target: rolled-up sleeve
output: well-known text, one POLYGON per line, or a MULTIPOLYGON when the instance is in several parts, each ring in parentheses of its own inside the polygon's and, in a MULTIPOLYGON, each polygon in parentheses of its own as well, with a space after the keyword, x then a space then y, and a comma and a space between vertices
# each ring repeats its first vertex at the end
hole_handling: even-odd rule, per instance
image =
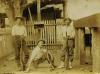
POLYGON ((15 34, 15 30, 13 26, 12 28, 12 32, 11 33, 13 37, 15 34))

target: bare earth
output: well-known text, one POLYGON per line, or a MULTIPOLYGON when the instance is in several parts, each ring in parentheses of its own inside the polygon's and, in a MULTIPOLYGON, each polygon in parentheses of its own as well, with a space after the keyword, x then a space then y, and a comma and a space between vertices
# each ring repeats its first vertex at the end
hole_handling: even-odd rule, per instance
MULTIPOLYGON (((45 62, 39 65, 39 66, 36 70, 33 66, 32 64, 30 71, 28 72, 30 73, 26 73, 22 71, 18 71, 17 69, 18 69, 15 61, 13 56, 10 56, 8 57, 4 60, 0 60, 0 74, 93 74, 91 68, 92 70, 91 65, 79 65, 77 61, 74 60, 73 64, 73 68, 70 70, 65 70, 65 68, 59 69, 56 68, 54 71, 50 71, 49 66, 47 62, 45 62)), ((54 54, 55 58, 55 65, 58 66, 60 62, 59 57, 60 57, 59 52, 58 50, 54 51, 52 51, 57 53, 59 54, 54 54)))

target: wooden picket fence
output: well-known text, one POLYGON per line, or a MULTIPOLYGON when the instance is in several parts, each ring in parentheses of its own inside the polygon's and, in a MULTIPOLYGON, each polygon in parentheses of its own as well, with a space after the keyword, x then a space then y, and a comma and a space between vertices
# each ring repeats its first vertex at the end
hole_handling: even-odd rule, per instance
MULTIPOLYGON (((57 33, 56 35, 57 31, 57 27, 60 25, 57 25, 52 19, 51 21, 47 20, 48 21, 43 21, 44 24, 44 28, 41 28, 40 32, 41 34, 40 40, 41 39, 45 40, 45 45, 44 46, 49 49, 56 49, 54 48, 58 49, 56 48, 61 48, 62 44, 57 42, 57 33)), ((32 24, 28 24, 26 25, 27 31, 27 36, 28 34, 27 38, 27 42, 26 40, 28 47, 29 45, 32 49, 37 43, 37 41, 36 40, 38 39, 36 39, 37 35, 38 31, 37 29, 34 29, 34 25, 35 24, 31 25, 32 24)), ((34 24, 35 22, 37 21, 33 22, 34 24)))
POLYGON ((11 28, 0 28, 0 59, 4 59, 2 58, 5 57, 12 53, 13 52, 14 52, 13 42, 12 39, 11 32, 11 28))

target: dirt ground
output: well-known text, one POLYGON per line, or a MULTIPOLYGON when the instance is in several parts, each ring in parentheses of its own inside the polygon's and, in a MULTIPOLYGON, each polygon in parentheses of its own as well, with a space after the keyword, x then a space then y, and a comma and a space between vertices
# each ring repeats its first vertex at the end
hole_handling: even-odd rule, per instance
MULTIPOLYGON (((0 60, 0 74, 93 74, 91 68, 92 70, 91 65, 79 65, 76 59, 75 61, 74 59, 73 64, 73 68, 69 70, 64 69, 66 68, 58 69, 57 68, 53 71, 50 71, 50 70, 49 66, 47 62, 45 62, 39 65, 39 66, 36 70, 32 65, 30 70, 29 73, 26 73, 22 71, 18 71, 18 69, 16 63, 14 59, 14 56, 12 55, 3 60, 0 60)), ((60 63, 60 59, 59 61, 60 53, 59 55, 60 51, 58 50, 52 52, 55 52, 53 53, 55 57, 55 64, 57 67, 60 63), (54 54, 55 53, 57 54, 54 54)))

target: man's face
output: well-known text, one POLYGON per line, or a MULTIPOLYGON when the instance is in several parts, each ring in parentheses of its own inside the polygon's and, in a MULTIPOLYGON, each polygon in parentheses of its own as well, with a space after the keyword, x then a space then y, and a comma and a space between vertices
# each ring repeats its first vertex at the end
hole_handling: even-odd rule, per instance
POLYGON ((68 26, 69 26, 71 22, 69 19, 67 19, 63 22, 68 26))
POLYGON ((43 41, 39 41, 38 46, 41 47, 43 46, 43 41))
POLYGON ((17 24, 20 25, 21 25, 21 19, 19 19, 21 18, 17 19, 17 24))

